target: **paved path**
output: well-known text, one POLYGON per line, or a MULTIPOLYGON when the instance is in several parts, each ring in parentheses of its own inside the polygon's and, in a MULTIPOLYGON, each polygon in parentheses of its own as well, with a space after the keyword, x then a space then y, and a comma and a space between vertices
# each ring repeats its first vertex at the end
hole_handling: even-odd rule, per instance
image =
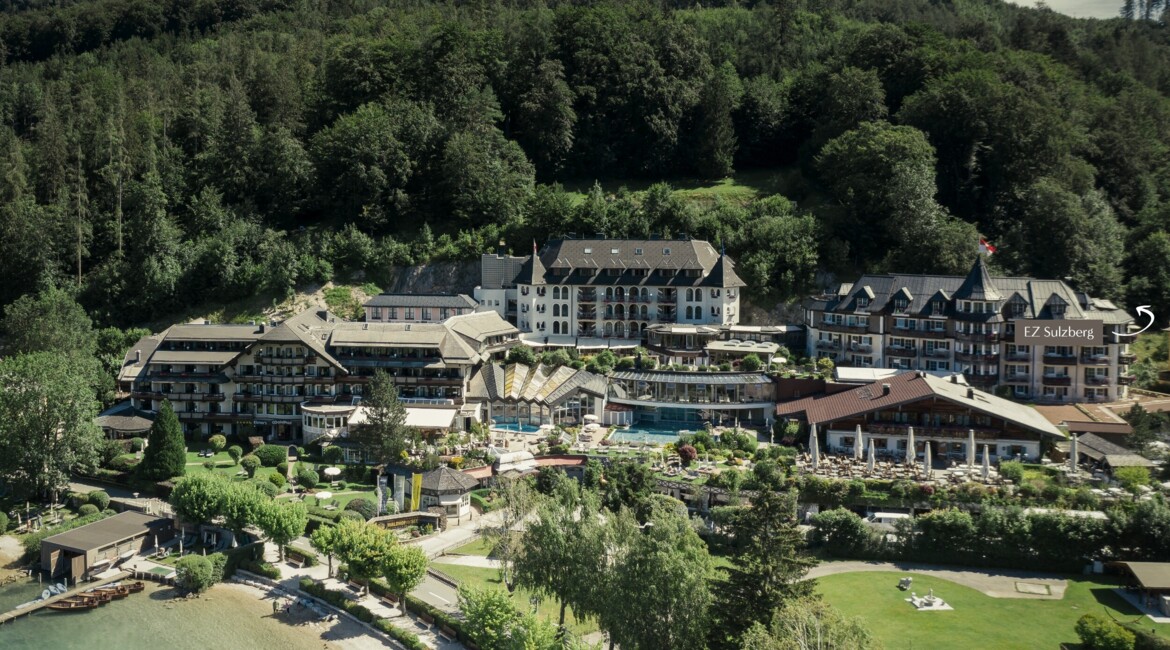
POLYGON ((900 562, 894 563, 882 562, 841 561, 823 563, 809 571, 807 578, 815 578, 844 573, 868 571, 903 572, 918 573, 946 580, 975 589, 993 598, 1009 598, 1051 600, 1062 600, 1068 581, 1049 574, 1033 572, 991 569, 986 570, 974 569, 959 570, 939 565, 900 562), (1017 582, 1047 586, 1050 594, 1023 593, 1017 590, 1017 582))
POLYGON ((497 569, 501 565, 498 559, 481 556, 471 555, 446 555, 436 560, 445 564, 484 568, 497 569))
POLYGON ((477 515, 457 526, 449 525, 447 529, 441 532, 414 542, 409 542, 421 547, 428 557, 433 559, 454 548, 458 547, 475 540, 479 535, 481 528, 500 526, 502 519, 502 514, 499 510, 485 515, 477 515))
MULTIPOLYGON (((400 607, 390 607, 379 598, 368 595, 359 595, 346 585, 328 576, 328 563, 324 561, 312 567, 297 567, 287 562, 283 563, 279 562, 278 549, 273 543, 265 543, 265 559, 280 567, 281 571, 281 586, 292 593, 296 593, 301 579, 307 577, 323 582, 327 588, 344 592, 352 600, 367 608, 378 617, 388 619, 395 627, 415 633, 428 647, 443 650, 464 650, 465 646, 456 641, 450 641, 438 635, 436 629, 426 625, 409 613, 403 617, 400 607)), ((430 603, 420 592, 424 590, 425 583, 413 592, 413 594, 430 603)), ((293 543, 298 546, 308 546, 303 538, 293 543)), ((335 557, 334 568, 338 564, 335 557)))

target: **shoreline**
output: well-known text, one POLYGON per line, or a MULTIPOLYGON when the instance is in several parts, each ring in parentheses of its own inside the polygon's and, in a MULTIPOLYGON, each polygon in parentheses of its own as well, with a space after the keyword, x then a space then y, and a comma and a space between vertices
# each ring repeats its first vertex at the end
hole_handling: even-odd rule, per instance
MULTIPOLYGON (((369 650, 389 647, 379 639, 369 634, 365 628, 345 617, 340 617, 332 621, 320 621, 308 618, 300 614, 280 614, 275 620, 291 630, 302 631, 318 637, 323 643, 322 650, 332 649, 343 650, 369 650)), ((248 596, 259 602, 291 598, 287 596, 274 596, 271 591, 233 580, 228 580, 217 585, 212 589, 221 588, 237 592, 240 596, 248 596)))

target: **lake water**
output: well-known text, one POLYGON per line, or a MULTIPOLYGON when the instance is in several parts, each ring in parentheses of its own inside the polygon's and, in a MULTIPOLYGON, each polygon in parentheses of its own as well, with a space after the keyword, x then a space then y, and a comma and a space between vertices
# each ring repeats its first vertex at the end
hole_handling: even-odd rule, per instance
MULTIPOLYGON (((175 601, 173 589, 148 582, 146 591, 108 604, 95 610, 79 612, 57 612, 43 610, 0 626, 0 648, 7 650, 170 650, 174 649, 227 650, 238 648, 276 648, 295 650, 321 650, 324 644, 333 649, 342 638, 333 638, 338 631, 305 624, 294 626, 273 618, 271 600, 259 600, 259 594, 237 585, 217 585, 199 599, 175 601)), ((15 605, 37 598, 41 590, 35 582, 0 588, 0 609, 7 611, 15 605)))

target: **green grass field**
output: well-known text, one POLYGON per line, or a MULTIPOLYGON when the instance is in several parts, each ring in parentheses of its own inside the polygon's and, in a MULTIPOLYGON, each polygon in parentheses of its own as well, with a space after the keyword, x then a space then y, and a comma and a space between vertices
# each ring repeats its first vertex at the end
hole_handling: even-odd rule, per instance
POLYGON ((484 538, 480 537, 472 541, 447 552, 450 554, 455 555, 480 556, 488 557, 492 550, 492 543, 484 538))
MULTIPOLYGON (((493 588, 503 590, 505 589, 496 569, 447 564, 433 561, 432 566, 437 570, 446 574, 460 583, 476 588, 493 588)), ((599 630, 594 621, 579 622, 573 617, 571 609, 566 613, 566 623, 574 634, 585 635, 599 630)), ((555 600, 545 599, 540 602, 538 613, 541 617, 555 625, 559 619, 559 605, 555 600)), ((521 611, 529 611, 531 607, 529 591, 518 589, 510 595, 516 608, 521 611)))
MULTIPOLYGON (((244 481, 248 478, 239 474, 243 467, 234 464, 227 452, 221 452, 210 458, 199 458, 197 449, 187 452, 186 469, 187 475, 212 472, 222 475, 234 481, 244 481), (208 459, 216 463, 216 468, 209 470, 203 465, 208 459)), ((343 507, 355 498, 364 498, 374 501, 376 497, 373 485, 349 482, 344 490, 335 487, 330 489, 328 481, 317 484, 316 490, 329 490, 334 496, 329 500, 336 501, 339 507, 343 507)), ((275 467, 261 467, 256 470, 255 478, 264 479, 277 472, 275 467)), ((311 505, 318 505, 311 495, 307 503, 311 505)))
MULTIPOLYGON (((657 182, 667 182, 682 196, 690 201, 709 202, 719 199, 734 202, 745 203, 759 197, 780 193, 791 194, 799 178, 799 171, 794 169, 754 169, 735 173, 730 177, 718 180, 689 178, 678 178, 654 180, 629 179, 623 180, 599 181, 603 191, 608 194, 615 193, 623 187, 635 194, 642 193, 657 182)), ((565 190, 573 195, 574 201, 582 201, 594 184, 594 180, 579 180, 564 183, 565 190)))
MULTIPOLYGON (((826 600, 847 615, 862 617, 868 630, 888 649, 911 648, 944 648, 950 650, 1015 649, 1028 650, 1059 647, 1059 643, 1076 643, 1075 623, 1084 614, 1111 615, 1122 622, 1138 619, 1139 613, 1113 592, 1113 585, 1077 577, 1069 579, 1064 598, 1060 600, 997 599, 948 581, 919 574, 913 574, 913 590, 922 595, 931 589, 953 607, 955 611, 919 612, 904 600, 910 595, 896 588, 897 581, 907 574, 891 572, 857 572, 829 576, 818 579, 818 590, 826 600)), ((1139 625, 1144 629, 1157 628, 1160 635, 1170 637, 1170 625, 1158 625, 1143 617, 1139 625)))

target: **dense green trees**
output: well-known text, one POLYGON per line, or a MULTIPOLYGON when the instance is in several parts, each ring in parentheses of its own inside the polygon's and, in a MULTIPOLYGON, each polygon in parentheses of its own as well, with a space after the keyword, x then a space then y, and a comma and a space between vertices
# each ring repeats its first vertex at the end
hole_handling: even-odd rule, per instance
POLYGON ((98 446, 102 439, 102 431, 93 423, 98 409, 88 377, 90 371, 83 359, 56 352, 36 352, 8 357, 0 361, 0 474, 18 497, 49 497, 66 487, 72 470, 96 467, 98 446))
POLYGON ((164 400, 152 425, 147 440, 147 446, 144 452, 142 461, 138 466, 138 474, 146 480, 159 481, 185 475, 186 447, 178 419, 169 401, 164 400))
POLYGON ((81 6, 16 7, 0 16, 0 272, 0 304, 9 304, 33 288, 70 287, 98 327, 148 321, 204 300, 227 301, 262 292, 281 297, 297 285, 360 272, 377 281, 391 265, 476 256, 499 243, 524 254, 534 239, 569 232, 634 236, 692 234, 725 244, 763 299, 791 298, 808 290, 815 270, 848 276, 864 270, 961 271, 969 266, 977 231, 1000 246, 999 271, 1073 278, 1078 287, 1136 305, 1166 302, 1170 202, 1170 34, 1147 21, 1082 21, 1006 4, 935 3, 925 0, 718 6, 556 3, 540 8, 488 2, 469 10, 454 7, 301 5, 289 3, 98 0, 81 6), (789 208, 740 200, 696 203, 662 192, 589 191, 583 202, 551 183, 718 176, 751 168, 773 169, 763 186, 785 194, 789 208), (1055 247, 1039 243, 1055 222, 1067 236, 1055 247))
POLYGON ((405 408, 399 400, 396 387, 392 378, 382 370, 377 370, 371 382, 363 402, 368 408, 367 422, 351 433, 351 437, 356 441, 365 455, 378 463, 398 463, 405 459, 409 443, 409 429, 405 426, 406 416, 405 408))

